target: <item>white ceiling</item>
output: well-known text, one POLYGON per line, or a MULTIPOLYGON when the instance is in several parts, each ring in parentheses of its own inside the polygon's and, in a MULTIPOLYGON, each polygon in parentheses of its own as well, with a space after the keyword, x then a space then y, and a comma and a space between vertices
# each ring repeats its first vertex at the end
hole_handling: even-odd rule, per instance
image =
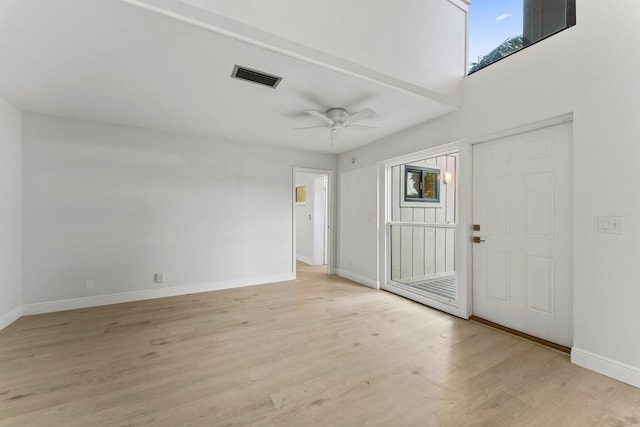
POLYGON ((164 10, 171 9, 184 15, 189 13, 184 4, 190 5, 264 31, 334 55, 415 85, 443 94, 453 94, 466 73, 465 57, 467 0, 268 0, 129 0, 148 5, 161 6, 164 10))
POLYGON ((0 94, 25 110, 54 115, 115 124, 203 135, 231 141, 256 143, 334 153, 344 152, 454 110, 454 105, 368 78, 362 78, 286 54, 121 2, 112 0, 3 0, 0 4, 0 94), (381 128, 371 132, 342 132, 331 149, 326 129, 294 131, 290 128, 317 125, 317 120, 303 113, 306 109, 325 110, 331 107, 342 107, 352 112, 371 107, 378 116, 359 123, 381 128), (283 80, 276 90, 229 78, 235 63, 281 76, 283 80))

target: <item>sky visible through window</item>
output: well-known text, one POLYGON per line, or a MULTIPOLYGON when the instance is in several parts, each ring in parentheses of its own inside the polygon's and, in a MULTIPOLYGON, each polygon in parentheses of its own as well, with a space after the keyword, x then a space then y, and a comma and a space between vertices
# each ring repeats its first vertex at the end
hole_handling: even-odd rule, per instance
POLYGON ((523 31, 523 0, 472 0, 469 11, 469 63, 479 62, 479 58, 487 54, 497 47, 503 42, 508 39, 515 36, 521 35, 523 31))

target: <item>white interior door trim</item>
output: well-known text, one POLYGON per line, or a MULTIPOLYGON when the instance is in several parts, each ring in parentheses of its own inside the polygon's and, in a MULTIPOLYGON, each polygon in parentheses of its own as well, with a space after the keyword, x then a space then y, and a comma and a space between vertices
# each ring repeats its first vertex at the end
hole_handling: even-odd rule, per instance
POLYGON ((511 128, 477 137, 470 138, 459 142, 459 144, 469 144, 473 145, 515 135, 543 129, 565 123, 573 122, 574 116, 572 112, 533 122, 511 128))
POLYGON ((471 180, 471 151, 470 144, 462 144, 457 142, 439 146, 386 160, 378 163, 379 222, 378 245, 378 289, 383 288, 391 281, 390 254, 390 229, 392 180, 391 173, 392 167, 423 159, 451 153, 457 151, 459 156, 459 170, 463 172, 458 175, 458 200, 463 202, 458 204, 458 215, 456 228, 455 255, 456 274, 458 278, 458 291, 457 300, 455 304, 433 298, 415 295, 394 287, 394 292, 429 306, 434 307, 466 319, 471 315, 471 263, 471 247, 468 243, 470 239, 469 228, 465 225, 471 222, 471 180))
POLYGON ((318 169, 299 167, 293 167, 292 174, 291 198, 292 218, 292 262, 291 266, 294 280, 296 279, 296 207, 295 199, 296 177, 296 173, 304 173, 323 174, 328 176, 327 195, 327 253, 327 274, 335 274, 336 236, 336 205, 337 201, 336 194, 335 170, 318 169))

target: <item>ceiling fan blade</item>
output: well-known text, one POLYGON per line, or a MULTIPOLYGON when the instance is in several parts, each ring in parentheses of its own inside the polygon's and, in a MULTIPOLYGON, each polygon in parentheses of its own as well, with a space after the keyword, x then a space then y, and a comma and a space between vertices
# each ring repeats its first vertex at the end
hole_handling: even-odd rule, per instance
POLYGON ((350 124, 344 127, 351 130, 364 131, 372 131, 380 128, 379 127, 362 125, 354 124, 350 124))
POLYGON ((345 122, 346 123, 353 123, 358 121, 361 120, 372 117, 376 114, 373 110, 369 109, 365 109, 361 111, 353 114, 349 116, 345 122))
POLYGON ((317 111, 309 110, 304 112, 320 120, 328 123, 333 126, 334 122, 334 121, 329 118, 326 114, 317 111))
POLYGON ((323 128, 327 128, 327 126, 323 126, 325 125, 321 126, 316 126, 304 127, 292 128, 292 130, 302 130, 306 129, 323 128))

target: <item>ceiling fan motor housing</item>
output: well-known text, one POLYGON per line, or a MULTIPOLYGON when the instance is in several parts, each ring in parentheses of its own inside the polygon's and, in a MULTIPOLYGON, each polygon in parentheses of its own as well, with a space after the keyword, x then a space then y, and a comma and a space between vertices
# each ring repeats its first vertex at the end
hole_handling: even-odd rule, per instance
POLYGON ((348 112, 345 109, 341 108, 332 108, 328 110, 327 109, 326 116, 330 119, 335 123, 344 122, 342 121, 346 120, 349 116, 348 112))

